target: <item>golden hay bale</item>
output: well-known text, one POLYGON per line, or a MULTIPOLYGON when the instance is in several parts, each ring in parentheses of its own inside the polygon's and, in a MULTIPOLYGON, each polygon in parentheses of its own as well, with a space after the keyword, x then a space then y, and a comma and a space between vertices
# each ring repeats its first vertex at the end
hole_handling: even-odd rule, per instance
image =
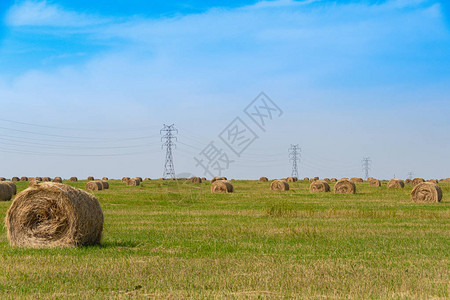
POLYGON ((304 180, 305 181, 309 181, 311 179, 308 177, 304 177, 303 181, 304 180))
POLYGON ((120 180, 123 182, 127 182, 130 178, 131 177, 124 177, 120 180))
POLYGON ((332 178, 331 177, 330 182, 337 182, 337 179, 336 178, 332 178))
POLYGON ((406 179, 404 180, 405 184, 411 184, 412 182, 412 180, 408 178, 409 179, 406 179))
POLYGON ((141 182, 143 182, 143 178, 141 177, 135 177, 135 179, 137 179, 141 182))
POLYGON ((297 177, 287 177, 286 180, 288 182, 294 182, 298 181, 297 177))
MULTIPOLYGON (((164 178, 160 178, 157 180, 163 181, 166 179, 164 178)), ((129 179, 128 178, 128 180, 129 180, 129 179)))
POLYGON ((269 181, 267 177, 260 177, 259 180, 261 182, 268 182, 269 181))
POLYGON ((211 193, 231 193, 235 190, 234 189, 233 185, 229 182, 225 180, 217 180, 213 182, 211 186, 211 193))
POLYGON ((205 177, 200 178, 203 180, 201 181, 207 181, 207 178, 205 177))
POLYGON ((354 177, 349 180, 352 181, 354 183, 362 183, 363 181, 363 179, 361 178, 354 177))
POLYGON ((42 180, 40 181, 46 182, 50 182, 51 180, 51 178, 49 177, 42 177, 42 180))
POLYGON ((436 184, 431 182, 424 182, 416 185, 413 189, 411 193, 411 199, 415 202, 440 202, 442 199, 442 191, 440 187, 436 184))
POLYGON ((390 188, 404 188, 405 185, 403 180, 399 179, 391 179, 388 183, 387 187, 390 188))
POLYGON ((6 181, 6 178, 2 177, 0 177, 0 181, 6 181))
POLYGON ((102 185, 102 189, 105 190, 105 189, 109 189, 109 182, 105 180, 101 180, 103 181, 99 181, 102 185))
POLYGON ((413 187, 421 183, 425 182, 426 181, 422 178, 416 177, 418 178, 414 178, 411 183, 413 187))
POLYGON ((189 180, 194 183, 202 183, 202 179, 199 177, 194 177, 196 176, 192 177, 189 179, 189 180))
POLYGON ((217 176, 211 179, 211 183, 212 183, 218 180, 227 180, 227 178, 225 177, 221 177, 217 176))
POLYGON ((89 181, 93 181, 96 179, 92 176, 88 176, 87 179, 89 181))
POLYGON ((337 194, 355 194, 356 192, 356 188, 355 183, 347 179, 342 179, 338 181, 337 181, 334 187, 334 193, 337 194))
POLYGON ((87 183, 86 182, 85 188, 86 190, 91 191, 98 191, 103 189, 103 186, 101 182, 97 181, 91 181, 87 183))
POLYGON ((316 176, 316 177, 313 178, 315 181, 320 179, 320 178, 316 176))
POLYGON ((324 178, 323 181, 330 182, 330 179, 328 178, 324 178))
POLYGON ((19 177, 14 177, 10 180, 14 182, 20 181, 19 177))
POLYGON ((374 187, 380 187, 381 185, 381 184, 380 180, 373 178, 372 177, 369 181, 369 186, 374 187))
POLYGON ((6 201, 11 200, 11 199, 13 195, 13 191, 10 186, 10 185, 3 182, 0 182, 0 201, 6 201))
POLYGON ((68 180, 72 182, 77 182, 78 180, 78 178, 76 177, 72 177, 68 180))
POLYGON ((428 182, 435 183, 433 184, 438 184, 439 181, 436 179, 431 179, 426 182, 428 182))
POLYGON ((104 177, 103 176, 102 181, 108 181, 109 180, 108 177, 104 177))
POLYGON ((55 177, 52 181, 52 182, 61 183, 62 183, 62 178, 60 177, 55 177))
POLYGON ((30 179, 28 186, 29 184, 29 187, 36 185, 40 183, 41 182, 35 179, 31 180, 30 179))
POLYGON ((313 182, 312 182, 309 189, 311 193, 317 193, 326 192, 330 192, 330 187, 329 185, 326 181, 322 180, 318 180, 313 182))
POLYGON ((151 179, 147 177, 147 178, 144 179, 144 181, 151 181, 151 179))
POLYGON ((289 190, 289 185, 286 181, 280 180, 275 180, 271 183, 270 188, 271 190, 276 191, 285 191, 289 190))
POLYGON ((17 193, 17 188, 14 182, 10 181, 4 181, 3 183, 7 184, 7 186, 8 184, 11 190, 13 195, 16 195, 17 193))
POLYGON ((344 178, 341 178, 341 180, 348 180, 350 179, 346 177, 342 177, 344 178))
POLYGON ((47 182, 33 186, 21 192, 15 199, 8 210, 6 218, 7 236, 12 246, 39 248, 44 247, 73 247, 85 245, 100 244, 103 227, 103 214, 99 202, 95 197, 84 191, 67 185, 47 182))
POLYGON ((20 178, 20 181, 28 181, 29 180, 28 177, 24 176, 20 178))
POLYGON ((139 179, 133 178, 129 179, 127 182, 127 186, 139 186, 140 184, 140 183, 139 179))
POLYGON ((42 181, 42 177, 35 177, 35 180, 40 181, 42 181))

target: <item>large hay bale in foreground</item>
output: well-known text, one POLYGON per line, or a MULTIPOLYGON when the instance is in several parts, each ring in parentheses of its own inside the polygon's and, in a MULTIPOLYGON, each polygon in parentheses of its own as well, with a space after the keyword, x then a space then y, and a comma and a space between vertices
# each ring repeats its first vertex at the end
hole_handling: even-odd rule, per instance
POLYGON ((194 177, 196 176, 192 177, 189 179, 189 180, 194 183, 202 183, 202 179, 199 177, 194 177))
POLYGON ((390 188, 404 188, 405 185, 403 180, 399 179, 391 179, 388 183, 387 187, 390 188))
POLYGON ((309 189, 311 193, 317 193, 326 192, 330 192, 330 187, 328 183, 324 180, 319 180, 312 182, 309 189))
POLYGON ((349 180, 352 181, 354 183, 363 183, 363 179, 361 178, 354 177, 349 180))
POLYGON ((11 181, 4 181, 3 183, 7 184, 10 187, 13 194, 14 195, 18 194, 17 193, 17 187, 15 183, 11 181))
POLYGON ((129 179, 126 183, 127 183, 127 186, 139 186, 141 182, 138 180, 140 179, 133 178, 129 179))
POLYGON ((100 181, 102 185, 102 189, 105 190, 105 189, 109 189, 109 182, 105 180, 101 180, 103 181, 100 181))
POLYGON ((426 181, 422 178, 417 177, 415 178, 411 181, 412 186, 414 187, 419 184, 424 182, 426 181))
POLYGON ((211 192, 214 193, 231 193, 235 190, 234 189, 233 185, 229 182, 225 180, 217 180, 213 182, 211 186, 211 192))
POLYGON ((28 181, 29 180, 28 177, 24 176, 23 175, 20 179, 20 181, 28 181))
POLYGON ((9 184, 3 183, 5 182, 0 182, 0 201, 7 201, 11 200, 12 196, 13 196, 13 192, 9 184))
POLYGON ((76 188, 62 184, 48 182, 33 186, 23 191, 17 196, 8 210, 6 218, 7 236, 12 246, 40 248, 41 247, 73 247, 85 245, 100 244, 103 227, 103 214, 98 200, 92 195, 76 188))
POLYGON ((101 182, 97 181, 91 181, 87 183, 86 184, 85 189, 89 191, 99 191, 103 189, 103 186, 101 182))
POLYGON ((280 180, 275 180, 271 183, 270 188, 271 190, 278 191, 285 191, 289 190, 289 185, 286 181, 280 180))
POLYGON ((372 177, 369 181, 369 186, 374 187, 380 187, 381 185, 381 184, 380 180, 373 178, 372 177))
POLYGON ((413 189, 411 193, 411 199, 415 202, 440 202, 442 199, 442 191, 440 187, 436 184, 431 182, 424 182, 416 185, 413 189))
POLYGON ((288 182, 294 182, 298 181, 298 178, 296 177, 287 177, 286 180, 288 182))
POLYGON ((62 183, 62 178, 60 177, 56 177, 51 181, 57 183, 62 183))
POLYGON ((77 182, 78 180, 78 178, 76 177, 72 177, 68 180, 72 182, 77 182))
POLYGON ((269 181, 267 177, 260 177, 259 180, 261 182, 268 182, 269 181))
POLYGON ((338 181, 337 181, 334 187, 334 193, 337 194, 355 194, 356 192, 356 188, 355 183, 347 179, 342 179, 338 181))

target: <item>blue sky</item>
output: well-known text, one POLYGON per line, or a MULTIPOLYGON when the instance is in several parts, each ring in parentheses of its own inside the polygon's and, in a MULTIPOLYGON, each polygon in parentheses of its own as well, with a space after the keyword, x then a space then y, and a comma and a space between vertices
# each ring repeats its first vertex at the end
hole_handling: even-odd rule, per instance
POLYGON ((226 6, 220 1, 112 1, 29 0, 25 1, 2 1, 0 5, 3 20, 0 31, 0 100, 3 110, 0 133, 0 159, 5 162, 0 173, 4 176, 47 174, 54 176, 161 176, 164 156, 158 135, 163 123, 175 123, 179 130, 179 144, 175 154, 176 172, 201 174, 193 159, 210 141, 219 141, 217 136, 237 116, 244 118, 243 110, 261 91, 265 91, 284 111, 283 116, 273 121, 266 132, 257 131, 259 138, 225 173, 230 177, 243 178, 288 176, 290 172, 287 150, 290 144, 301 144, 300 176, 319 176, 323 177, 362 176, 360 160, 365 156, 373 158, 372 175, 381 178, 406 177, 408 172, 427 178, 449 177, 450 162, 446 158, 450 148, 449 130, 450 96, 450 41, 449 2, 433 0, 345 1, 228 1, 226 6))

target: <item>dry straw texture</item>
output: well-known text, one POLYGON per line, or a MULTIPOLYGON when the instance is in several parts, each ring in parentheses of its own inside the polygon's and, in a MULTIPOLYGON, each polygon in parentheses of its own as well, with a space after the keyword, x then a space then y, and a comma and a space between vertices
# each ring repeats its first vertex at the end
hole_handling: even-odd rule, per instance
POLYGON ((381 185, 381 184, 380 180, 373 178, 372 177, 369 181, 369 186, 374 187, 380 187, 381 185))
POLYGON ((405 185, 403 180, 399 179, 391 179, 388 183, 387 187, 390 188, 404 188, 405 185))
POLYGON ((219 180, 227 180, 227 178, 225 177, 215 177, 211 179, 211 183, 212 183, 219 180))
POLYGON ((72 182, 77 182, 78 180, 78 178, 76 177, 72 177, 68 180, 72 182))
POLYGON ((232 193, 234 190, 233 185, 229 182, 225 180, 217 180, 213 182, 211 186, 211 192, 214 193, 232 193))
POLYGON ((414 178, 411 182, 411 183, 413 187, 421 183, 422 183, 426 181, 422 178, 416 177, 418 178, 414 178))
POLYGON ((362 183, 363 181, 363 179, 361 178, 354 177, 349 180, 355 183, 362 183))
POLYGON ((0 182, 0 201, 6 201, 11 200, 12 196, 13 196, 13 192, 10 186, 7 184, 3 182, 0 182))
POLYGON ((439 181, 436 179, 431 179, 427 181, 433 183, 435 184, 438 184, 439 181))
POLYGON ((271 190, 278 191, 285 191, 289 190, 289 185, 286 181, 280 180, 275 180, 271 183, 270 188, 271 190))
POLYGON ((7 236, 12 246, 37 248, 44 247, 73 247, 85 245, 100 244, 103 227, 103 214, 98 200, 93 196, 79 189, 59 183, 41 183, 23 191, 17 196, 8 210, 6 218, 7 236))
POLYGON ((130 177, 123 177, 121 181, 124 182, 128 182, 126 181, 130 180, 130 177))
POLYGON ((38 184, 42 181, 35 180, 37 179, 32 179, 33 180, 30 180, 28 185, 29 185, 30 188, 32 186, 38 184))
POLYGON ((294 182, 298 181, 298 178, 296 177, 289 177, 285 180, 288 182, 294 182))
POLYGON ((196 183, 202 183, 202 179, 199 177, 194 177, 196 176, 190 178, 190 180, 191 182, 196 183))
POLYGON ((259 180, 261 182, 268 182, 268 178, 266 177, 260 177, 259 180))
POLYGON ((87 183, 86 184, 85 189, 89 191, 98 191, 103 189, 103 186, 101 182, 97 181, 91 181, 87 183))
POLYGON ((347 179, 342 179, 338 181, 337 181, 334 187, 334 193, 337 194, 355 194, 356 192, 356 188, 355 184, 351 181, 347 179))
POLYGON ((14 182, 10 181, 4 181, 3 183, 7 184, 10 187, 13 194, 14 195, 18 194, 17 193, 17 188, 14 182))
POLYGON ((139 186, 140 184, 140 183, 139 179, 133 178, 129 179, 127 182, 127 186, 139 186))
POLYGON ((311 193, 317 193, 326 192, 330 192, 330 187, 329 185, 326 181, 322 180, 318 180, 313 182, 312 182, 309 189, 311 193))
POLYGON ((429 182, 422 182, 424 183, 420 183, 414 187, 411 193, 411 199, 415 202, 440 202, 442 199, 442 190, 437 184, 429 182))

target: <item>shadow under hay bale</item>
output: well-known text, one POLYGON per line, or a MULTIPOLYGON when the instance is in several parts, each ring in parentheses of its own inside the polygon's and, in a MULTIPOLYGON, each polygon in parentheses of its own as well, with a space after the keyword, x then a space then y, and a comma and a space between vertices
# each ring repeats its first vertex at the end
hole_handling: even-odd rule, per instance
POLYGON ((405 185, 403 180, 399 179, 391 179, 388 183, 387 187, 391 189, 392 188, 404 188, 405 185))
POLYGON ((411 192, 411 197, 412 201, 417 202, 441 202, 442 198, 443 195, 442 190, 437 184, 430 182, 423 182, 415 186, 411 192))
POLYGON ((103 189, 103 186, 101 182, 97 181, 91 181, 87 183, 86 184, 85 189, 88 191, 99 191, 103 189))
POLYGON ((328 183, 326 181, 322 180, 318 180, 311 183, 309 190, 312 193, 317 193, 330 192, 330 187, 328 183))
POLYGON ((342 179, 338 181, 337 181, 334 187, 334 193, 337 194, 356 194, 356 188, 355 184, 351 181, 347 179, 342 179))
POLYGON ((276 191, 288 191, 289 189, 289 185, 286 181, 280 180, 275 180, 271 183, 270 188, 271 190, 276 191))
POLYGON ((103 227, 103 214, 98 200, 92 195, 76 188, 62 184, 48 182, 36 185, 21 192, 15 199, 8 210, 6 218, 7 236, 12 246, 37 248, 46 247, 73 247, 85 245, 100 244, 103 227))

